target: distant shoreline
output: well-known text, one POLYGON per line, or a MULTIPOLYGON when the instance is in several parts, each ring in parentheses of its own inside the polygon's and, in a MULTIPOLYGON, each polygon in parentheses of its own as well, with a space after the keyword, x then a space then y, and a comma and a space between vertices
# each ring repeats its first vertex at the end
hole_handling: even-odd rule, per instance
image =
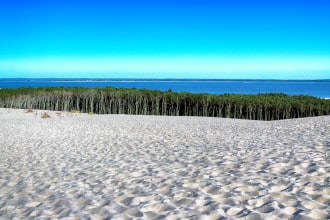
POLYGON ((235 81, 239 82, 246 81, 269 82, 283 82, 281 81, 288 82, 330 82, 330 79, 310 79, 312 80, 306 79, 214 79, 210 78, 210 79, 188 78, 0 78, 0 81, 62 81, 79 82, 92 81, 99 82, 97 81, 106 82, 113 82, 111 81, 118 82, 118 81, 127 82, 131 81, 138 82, 153 82, 157 81, 166 82, 173 82, 177 81, 179 82, 183 82, 187 81, 188 82, 192 81, 203 82, 212 82, 217 81, 221 82, 228 81, 235 81))

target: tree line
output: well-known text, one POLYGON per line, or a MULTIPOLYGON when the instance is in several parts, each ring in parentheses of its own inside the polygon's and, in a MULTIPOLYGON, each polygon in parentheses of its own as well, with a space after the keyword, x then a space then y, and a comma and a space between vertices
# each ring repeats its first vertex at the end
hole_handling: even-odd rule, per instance
POLYGON ((75 110, 86 113, 109 114, 161 115, 176 116, 193 116, 220 117, 244 119, 257 120, 275 120, 326 115, 330 115, 330 100, 322 99, 310 96, 301 95, 297 96, 291 96, 280 93, 273 93, 252 95, 240 94, 223 94, 219 95, 211 94, 196 94, 184 92, 179 92, 151 90, 130 88, 115 88, 111 87, 99 88, 90 88, 46 87, 37 87, 39 88, 25 87, 27 88, 4 89, 0 89, 0 107, 8 108, 38 109, 60 111, 70 111, 75 110))

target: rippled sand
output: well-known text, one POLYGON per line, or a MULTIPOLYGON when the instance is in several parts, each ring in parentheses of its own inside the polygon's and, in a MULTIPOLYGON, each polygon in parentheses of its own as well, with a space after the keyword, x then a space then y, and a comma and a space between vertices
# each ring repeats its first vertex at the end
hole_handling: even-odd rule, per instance
POLYGON ((266 122, 216 118, 114 115, 95 115, 47 112, 52 117, 46 119, 40 118, 45 111, 35 111, 28 113, 24 110, 0 109, 0 219, 108 219, 185 219, 297 219, 329 219, 330 195, 330 116, 266 122))

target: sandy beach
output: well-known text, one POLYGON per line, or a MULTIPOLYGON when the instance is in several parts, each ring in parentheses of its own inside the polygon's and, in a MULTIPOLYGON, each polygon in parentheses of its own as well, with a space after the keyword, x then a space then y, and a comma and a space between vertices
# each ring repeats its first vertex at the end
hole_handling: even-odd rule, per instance
POLYGON ((0 109, 0 219, 255 219, 330 219, 330 116, 273 121, 254 121, 218 118, 154 116, 73 114, 67 112, 34 111, 30 112, 20 109, 0 109), (51 118, 41 118, 45 112, 49 114, 51 118))

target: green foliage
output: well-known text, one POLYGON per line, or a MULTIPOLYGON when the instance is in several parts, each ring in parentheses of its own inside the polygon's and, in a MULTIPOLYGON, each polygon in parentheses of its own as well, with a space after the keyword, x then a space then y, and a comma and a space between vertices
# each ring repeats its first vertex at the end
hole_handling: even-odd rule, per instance
POLYGON ((183 116, 199 116, 235 118, 257 120, 273 120, 326 115, 330 115, 330 100, 322 99, 310 96, 290 96, 280 93, 274 93, 253 95, 235 94, 225 94, 221 95, 207 94, 195 94, 184 92, 178 93, 171 90, 164 92, 156 90, 136 89, 105 87, 107 88, 92 88, 44 87, 36 88, 26 87, 28 88, 4 89, 0 89, 0 107, 9 108, 39 109, 59 111, 65 111, 104 114, 129 114, 160 115, 183 116))

